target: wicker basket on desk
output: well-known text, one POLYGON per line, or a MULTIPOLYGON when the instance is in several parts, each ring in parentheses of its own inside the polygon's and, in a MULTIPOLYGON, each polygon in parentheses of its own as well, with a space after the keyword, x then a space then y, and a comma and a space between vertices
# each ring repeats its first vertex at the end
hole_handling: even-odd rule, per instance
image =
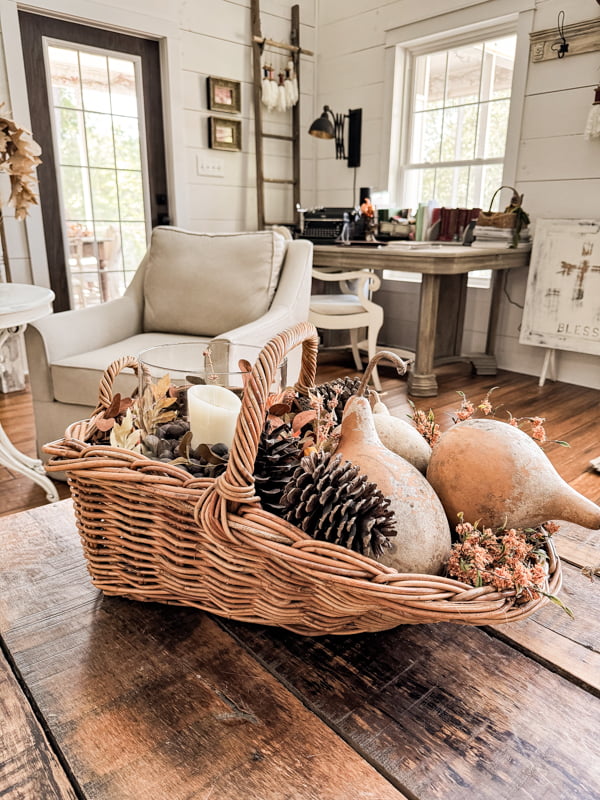
MULTIPOLYGON (((519 604, 512 591, 499 592, 491 587, 474 588, 456 580, 434 575, 402 574, 371 559, 337 545, 314 540, 294 526, 262 509, 254 488, 253 471, 269 388, 278 363, 291 348, 302 343, 303 355, 298 391, 314 385, 317 345, 316 331, 310 324, 300 324, 276 336, 261 352, 246 389, 226 472, 216 478, 194 478, 179 467, 164 464, 120 448, 88 444, 85 440, 89 420, 69 426, 64 439, 44 447, 51 456, 47 469, 68 472, 78 527, 93 583, 105 593, 139 600, 187 605, 242 621, 274 625, 307 635, 345 634, 383 630, 402 624, 446 621, 474 625, 494 624, 523 619, 547 602, 546 596, 519 604)), ((138 364, 134 359, 124 359, 110 366, 101 383, 99 409, 107 408, 112 398, 112 381, 121 368, 138 364)), ((557 593, 561 580, 560 562, 549 545, 549 593, 557 593)))

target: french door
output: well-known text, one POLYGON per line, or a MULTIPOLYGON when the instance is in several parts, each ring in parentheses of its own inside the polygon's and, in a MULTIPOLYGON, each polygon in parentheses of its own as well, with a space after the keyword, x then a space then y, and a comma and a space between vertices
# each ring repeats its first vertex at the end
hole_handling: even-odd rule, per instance
POLYGON ((157 42, 29 13, 19 12, 33 135, 42 148, 42 163, 38 169, 40 199, 51 284, 56 296, 55 310, 92 305, 120 296, 131 279, 145 251, 150 231, 156 224, 169 224, 164 146, 159 51, 157 42))

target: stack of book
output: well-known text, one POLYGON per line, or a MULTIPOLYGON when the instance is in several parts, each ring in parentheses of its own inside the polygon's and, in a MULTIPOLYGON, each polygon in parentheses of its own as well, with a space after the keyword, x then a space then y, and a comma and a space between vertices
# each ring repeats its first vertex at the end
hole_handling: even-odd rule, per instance
POLYGON ((506 248, 516 247, 520 249, 531 249, 531 237, 528 226, 523 228, 519 232, 517 244, 514 243, 515 236, 515 232, 513 228, 502 228, 490 226, 485 226, 475 225, 473 230, 474 240, 473 245, 477 247, 496 248, 506 248))

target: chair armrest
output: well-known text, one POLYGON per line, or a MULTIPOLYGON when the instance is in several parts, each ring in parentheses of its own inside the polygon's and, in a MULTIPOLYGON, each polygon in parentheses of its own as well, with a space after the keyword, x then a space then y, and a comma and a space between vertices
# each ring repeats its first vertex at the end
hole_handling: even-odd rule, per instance
POLYGON ((141 329, 141 314, 140 301, 134 296, 126 295, 122 297, 101 305, 53 314, 29 324, 25 332, 25 337, 32 393, 35 399, 54 400, 50 367, 52 363, 75 354, 91 351, 139 333, 141 329))
POLYGON ((340 272, 324 272, 318 269, 312 268, 312 277, 321 280, 331 282, 339 282, 351 280, 357 280, 369 281, 373 290, 379 289, 381 282, 380 277, 368 270, 359 270, 340 272))

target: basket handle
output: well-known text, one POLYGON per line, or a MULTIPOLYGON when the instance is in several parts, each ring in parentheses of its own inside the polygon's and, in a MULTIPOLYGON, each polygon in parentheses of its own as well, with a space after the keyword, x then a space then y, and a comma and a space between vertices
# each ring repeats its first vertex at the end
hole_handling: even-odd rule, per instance
POLYGON ((502 185, 496 189, 492 196, 489 206, 488 213, 491 213, 494 200, 496 196, 502 189, 507 188, 512 189, 513 195, 519 199, 519 205, 521 205, 523 196, 519 194, 515 188, 509 185, 502 185))
POLYGON ((117 376, 123 369, 131 367, 138 375, 139 363, 137 358, 133 356, 124 356, 114 361, 105 369, 99 384, 99 397, 97 405, 92 414, 93 417, 109 408, 113 400, 113 384, 117 376))
POLYGON ((302 364, 299 379, 294 388, 302 394, 307 394, 309 389, 314 385, 316 370, 318 339, 316 329, 311 323, 302 322, 278 334, 269 341, 262 350, 253 367, 245 387, 227 467, 224 473, 215 479, 215 489, 222 498, 236 502, 257 501, 253 474, 258 445, 264 424, 266 405, 270 387, 284 355, 302 342, 302 364))

